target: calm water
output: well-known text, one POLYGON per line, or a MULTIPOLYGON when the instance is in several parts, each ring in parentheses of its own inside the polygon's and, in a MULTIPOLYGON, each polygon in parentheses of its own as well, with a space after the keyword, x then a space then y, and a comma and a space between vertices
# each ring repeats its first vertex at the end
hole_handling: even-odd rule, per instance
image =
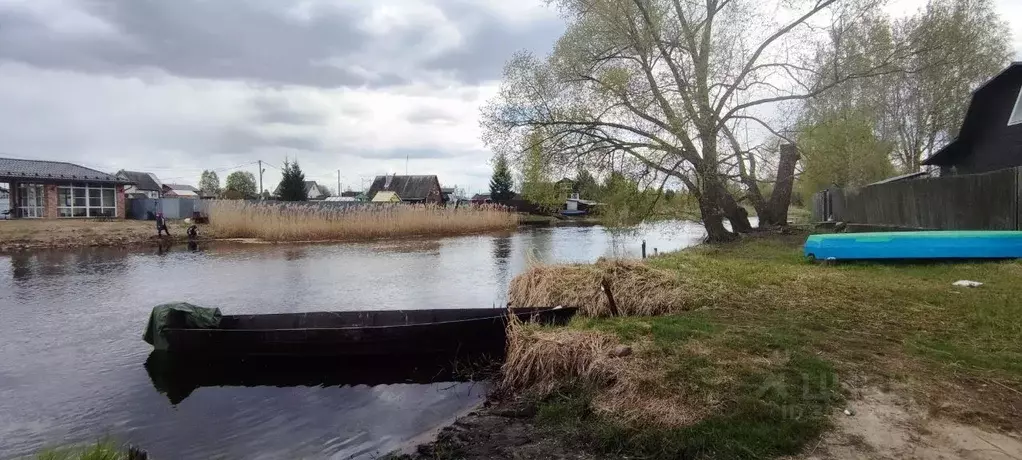
POLYGON ((511 234, 340 245, 215 245, 192 252, 182 244, 165 252, 109 249, 40 252, 0 257, 0 458, 20 457, 48 445, 87 441, 105 436, 142 446, 158 458, 371 458, 418 441, 483 400, 487 387, 485 383, 449 382, 418 384, 288 386, 207 386, 197 388, 176 404, 156 390, 144 366, 151 348, 140 339, 152 305, 178 300, 222 308, 224 314, 369 309, 467 308, 503 305, 509 280, 531 262, 592 261, 602 256, 637 257, 644 238, 649 249, 673 250, 699 243, 703 229, 690 222, 639 226, 634 232, 614 233, 600 227, 536 228, 511 234))

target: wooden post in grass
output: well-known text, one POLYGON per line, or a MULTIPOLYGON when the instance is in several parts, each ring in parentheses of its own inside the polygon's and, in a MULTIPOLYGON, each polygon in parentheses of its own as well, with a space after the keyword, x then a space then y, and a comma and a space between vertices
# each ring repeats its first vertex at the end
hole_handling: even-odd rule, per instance
POLYGON ((641 255, 644 260, 646 257, 646 241, 644 240, 642 241, 641 250, 641 255))
POLYGON ((602 281, 602 289, 607 297, 610 310, 612 316, 619 316, 619 312, 615 301, 612 294, 610 284, 608 279, 604 278, 602 281))

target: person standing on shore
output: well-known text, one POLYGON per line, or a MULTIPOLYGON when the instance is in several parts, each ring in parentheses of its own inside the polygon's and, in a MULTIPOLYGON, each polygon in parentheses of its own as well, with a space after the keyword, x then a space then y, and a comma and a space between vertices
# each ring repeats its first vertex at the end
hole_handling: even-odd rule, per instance
POLYGON ((156 226, 158 233, 158 237, 161 236, 163 232, 166 232, 166 236, 170 236, 169 230, 167 226, 166 220, 162 212, 156 214, 156 226))

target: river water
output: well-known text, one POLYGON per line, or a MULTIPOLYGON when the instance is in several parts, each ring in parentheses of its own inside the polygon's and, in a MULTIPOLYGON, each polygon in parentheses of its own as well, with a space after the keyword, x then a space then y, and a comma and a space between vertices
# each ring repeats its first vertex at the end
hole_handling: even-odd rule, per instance
POLYGON ((699 225, 682 221, 644 225, 628 232, 613 232, 598 226, 533 228, 512 233, 437 239, 413 239, 337 245, 213 245, 193 251, 183 245, 164 250, 93 249, 0 255, 0 459, 20 457, 47 446, 89 441, 104 437, 141 446, 159 459, 222 458, 373 458, 423 439, 484 399, 488 384, 480 382, 454 382, 336 385, 326 382, 301 386, 201 386, 175 399, 157 390, 144 365, 152 348, 140 339, 150 310, 156 304, 179 300, 222 309, 226 314, 368 309, 412 309, 489 307, 503 304, 510 279, 533 262, 589 262, 601 257, 638 257, 642 239, 647 241, 648 252, 674 250, 697 244, 704 233, 699 225))

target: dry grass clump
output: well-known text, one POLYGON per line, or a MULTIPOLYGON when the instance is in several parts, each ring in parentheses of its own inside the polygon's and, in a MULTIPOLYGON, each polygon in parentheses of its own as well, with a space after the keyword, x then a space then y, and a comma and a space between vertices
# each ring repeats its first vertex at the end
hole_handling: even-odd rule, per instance
POLYGON ((443 236, 474 233, 515 228, 518 224, 518 215, 504 208, 496 206, 447 207, 399 204, 366 204, 343 206, 324 204, 256 203, 241 201, 220 200, 211 203, 208 210, 210 222, 219 238, 257 238, 269 241, 335 241, 358 240, 415 235, 443 236))
POLYGON ((629 346, 627 355, 621 356, 623 347, 615 335, 603 331, 566 328, 544 329, 524 325, 516 321, 509 325, 507 357, 502 369, 501 389, 510 392, 542 397, 564 388, 586 388, 594 392, 593 406, 596 411, 612 415, 622 421, 647 423, 665 426, 678 426, 693 422, 703 415, 703 411, 695 410, 683 399, 689 395, 663 387, 665 366, 651 366, 648 357, 639 357, 629 346))
POLYGON ((603 281, 608 280, 619 314, 626 316, 655 315, 689 310, 693 305, 695 292, 678 273, 653 267, 638 261, 600 259, 597 263, 589 265, 535 265, 512 280, 509 291, 509 302, 513 308, 562 306, 579 308, 582 315, 594 317, 611 315, 609 300, 603 290, 603 281))
POLYGON ((619 344, 618 340, 611 334, 593 330, 562 329, 542 330, 524 325, 515 319, 508 326, 508 339, 506 359, 503 365, 501 385, 506 389, 512 390, 533 389, 543 393, 565 384, 566 380, 586 386, 603 386, 615 380, 620 369, 611 362, 610 355, 619 344))

